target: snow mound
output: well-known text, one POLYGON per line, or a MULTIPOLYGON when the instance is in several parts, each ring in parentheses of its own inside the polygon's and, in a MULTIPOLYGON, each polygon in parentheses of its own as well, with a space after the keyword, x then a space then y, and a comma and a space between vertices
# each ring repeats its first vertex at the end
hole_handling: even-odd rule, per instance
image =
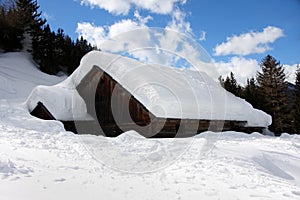
POLYGON ((76 87, 90 70, 95 66, 99 67, 108 74, 125 88, 151 112, 157 117, 170 118, 199 119, 226 120, 239 120, 248 122, 247 126, 251 126, 266 127, 271 124, 271 117, 262 111, 254 109, 250 104, 226 91, 217 83, 210 78, 206 73, 194 71, 187 69, 179 69, 166 66, 144 64, 133 59, 114 54, 96 51, 92 51, 83 57, 80 65, 73 74, 64 81, 54 86, 46 86, 35 89, 28 98, 27 105, 31 111, 41 99, 45 105, 56 118, 60 120, 68 120, 74 118, 84 119, 88 116, 84 102, 77 92, 76 87))
POLYGON ((16 168, 14 164, 9 160, 0 160, 0 174, 10 174, 15 172, 16 170, 16 168))
MULTIPOLYGON (((281 161, 277 159, 277 162, 280 164, 275 164, 276 161, 271 161, 275 159, 271 157, 263 154, 262 156, 253 157, 253 161, 257 163, 259 165, 267 172, 274 176, 289 180, 295 180, 295 179, 292 175, 288 174, 285 170, 282 169, 283 167, 286 168, 287 163, 283 161, 281 161)), ((289 171, 288 169, 287 171, 289 171)))
POLYGON ((160 143, 157 141, 147 139, 135 131, 127 131, 115 138, 112 142, 113 145, 124 153, 126 152, 128 153, 143 154, 151 152, 157 152, 160 147, 160 143))
POLYGON ((36 107, 39 101, 43 103, 54 117, 56 119, 69 121, 67 120, 88 120, 93 119, 87 112, 85 103, 78 93, 76 89, 66 88, 59 85, 55 85, 53 86, 38 86, 34 88, 27 102, 28 109, 31 111, 36 107))
POLYGON ((12 159, 4 158, 0 158, 0 178, 5 179, 11 177, 18 177, 19 175, 23 175, 27 176, 31 173, 34 171, 31 168, 24 165, 19 165, 15 163, 15 161, 10 160, 12 159))
POLYGON ((116 140, 123 141, 125 141, 132 138, 135 139, 142 140, 140 139, 145 139, 145 137, 141 135, 137 132, 133 130, 125 132, 120 135, 116 137, 116 140))

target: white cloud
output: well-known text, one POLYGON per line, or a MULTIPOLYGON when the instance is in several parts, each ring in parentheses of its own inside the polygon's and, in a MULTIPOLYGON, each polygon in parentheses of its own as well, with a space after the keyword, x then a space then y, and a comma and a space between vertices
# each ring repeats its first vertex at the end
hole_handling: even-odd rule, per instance
POLYGON ((182 0, 181 3, 182 5, 186 4, 187 0, 182 0))
MULTIPOLYGON (((134 19, 123 19, 109 26, 97 26, 88 22, 78 23, 77 30, 78 35, 83 37, 88 40, 91 44, 96 45, 101 49, 106 51, 115 52, 119 52, 131 50, 142 47, 153 47, 155 42, 161 48, 175 52, 178 47, 178 40, 180 40, 178 32, 181 33, 192 33, 189 22, 186 22, 185 19, 186 15, 178 9, 172 13, 172 21, 170 21, 163 32, 160 36, 155 35, 157 41, 153 41, 150 37, 147 24, 153 18, 149 15, 145 17, 141 16, 138 11, 134 11, 134 19), (137 29, 141 29, 140 31, 137 29)), ((142 52, 141 50, 138 52, 132 52, 133 56, 143 61, 148 60, 158 61, 167 60, 165 56, 159 56, 158 58, 156 54, 148 50, 142 52)), ((189 50, 191 56, 193 52, 189 50)))
POLYGON ((122 33, 124 33, 133 30, 143 27, 143 24, 141 24, 130 19, 124 19, 108 27, 108 33, 107 35, 110 39, 110 37, 114 37, 122 33))
POLYGON ((142 17, 137 10, 134 12, 134 17, 142 24, 147 24, 149 20, 153 20, 152 16, 149 16, 149 15, 146 17, 142 17))
POLYGON ((247 55, 255 53, 263 53, 269 50, 271 50, 271 48, 269 44, 274 42, 279 38, 284 37, 283 30, 277 27, 271 26, 267 26, 269 27, 264 28, 262 32, 253 32, 253 31, 239 35, 235 35, 227 38, 226 42, 224 42, 216 46, 214 50, 215 51, 215 55, 219 56, 222 55, 228 55, 232 54, 237 55, 247 55))
POLYGON ((87 41, 93 45, 100 47, 100 44, 104 41, 106 37, 106 33, 104 27, 100 26, 98 26, 98 27, 93 24, 86 22, 82 22, 84 23, 78 23, 77 26, 76 32, 80 35, 78 36, 83 36, 87 41))
POLYGON ((215 65, 218 71, 219 75, 222 75, 223 78, 228 76, 232 71, 238 83, 242 85, 245 85, 247 81, 247 78, 255 77, 257 71, 261 69, 260 68, 259 64, 256 60, 252 59, 247 59, 243 57, 235 57, 237 56, 230 58, 229 62, 215 62, 215 65))
POLYGON ((89 23, 79 23, 78 25, 77 32, 93 44, 97 44, 98 47, 104 51, 112 52, 124 55, 129 55, 143 62, 149 63, 154 64, 152 63, 180 67, 188 67, 182 64, 183 59, 196 69, 205 72, 216 80, 218 76, 217 71, 212 63, 210 63, 210 59, 208 55, 199 48, 198 43, 187 36, 167 28, 163 29, 151 29, 141 22, 146 22, 147 20, 129 20, 122 20, 108 27, 98 27, 89 23))
POLYGON ((83 5, 87 5, 93 8, 96 7, 106 10, 110 13, 112 14, 119 15, 123 14, 124 15, 128 13, 130 9, 131 5, 129 4, 131 3, 126 0, 122 1, 122 0, 85 0, 81 0, 81 4, 83 5))
MULTIPOLYGON (((205 72, 213 78, 217 79, 217 72, 214 66, 210 61, 209 56, 198 47, 196 40, 191 40, 192 30, 189 23, 186 19, 187 14, 182 11, 177 7, 169 14, 173 19, 167 24, 165 28, 159 29, 150 29, 147 25, 148 21, 154 19, 150 16, 143 17, 135 10, 133 19, 123 19, 109 26, 97 26, 93 24, 85 22, 83 23, 78 23, 77 33, 85 38, 90 42, 105 51, 123 54, 130 54, 130 56, 147 63, 154 63, 173 66, 178 66, 183 63, 178 64, 179 60, 186 59, 187 62, 192 64, 197 69, 205 72)), ((177 0, 173 2, 180 2, 181 4, 185 4, 187 0, 177 0)), ((205 32, 203 32, 201 38, 205 40, 205 32)), ((160 1, 161 4, 164 1, 160 1)))
MULTIPOLYGON (((190 34, 192 31, 190 24, 186 19, 186 15, 178 6, 186 4, 187 0, 151 0, 147 1, 141 0, 114 0, 110 1, 102 0, 81 0, 81 4, 86 4, 92 6, 92 7, 97 6, 106 10, 111 13, 119 15, 120 14, 128 14, 129 10, 133 7, 137 9, 141 9, 148 10, 154 13, 170 15, 172 18, 172 20, 168 22, 165 28, 172 30, 177 32, 190 34)), ((153 20, 152 16, 148 16, 144 17, 136 10, 134 13, 133 19, 124 19, 120 20, 109 26, 98 26, 98 27, 93 24, 86 22, 78 23, 77 30, 78 35, 83 37, 93 44, 101 48, 102 42, 119 34, 122 33, 141 28, 148 28, 147 24, 149 20, 153 20)), ((138 34, 136 37, 140 37, 138 34)), ((205 33, 203 36, 205 37, 205 33)))
POLYGON ((199 39, 201 41, 205 41, 206 39, 206 32, 204 31, 202 31, 200 36, 199 39))
MULTIPOLYGON (((81 36, 82 36, 88 41, 92 44, 95 45, 100 48, 103 42, 120 34, 123 33, 141 28, 147 28, 146 23, 153 18, 151 16, 143 17, 136 11, 134 17, 135 15, 135 19, 123 19, 115 23, 110 26, 97 26, 88 22, 77 23, 77 27, 76 31, 80 37, 81 36)), ((134 37, 138 37, 140 36, 136 36, 134 37)))
POLYGON ((189 22, 185 20, 186 16, 186 14, 182 11, 178 9, 176 9, 172 14, 172 19, 168 24, 166 28, 175 31, 183 33, 192 33, 192 28, 191 30, 190 24, 189 22))
POLYGON ((293 64, 295 65, 283 65, 284 69, 285 69, 286 77, 287 81, 291 83, 294 83, 295 85, 296 77, 297 64, 293 64))
POLYGON ((42 13, 44 14, 42 14, 44 18, 48 21, 52 21, 56 19, 55 18, 54 16, 49 14, 45 12, 42 13))
POLYGON ((92 7, 98 7, 107 11, 112 14, 119 15, 127 15, 132 7, 134 7, 137 9, 142 9, 147 10, 153 13, 160 14, 170 14, 173 10, 175 6, 175 4, 179 3, 184 4, 186 3, 186 0, 137 0, 81 0, 81 4, 84 5, 88 5, 92 7))

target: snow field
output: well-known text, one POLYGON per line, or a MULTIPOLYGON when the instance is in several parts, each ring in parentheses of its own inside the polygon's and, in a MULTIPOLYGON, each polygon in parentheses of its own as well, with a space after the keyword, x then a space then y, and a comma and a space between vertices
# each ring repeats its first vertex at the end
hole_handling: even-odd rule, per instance
POLYGON ((24 101, 34 87, 41 84, 52 85, 64 79, 41 74, 34 78, 31 73, 40 73, 31 63, 26 55, 18 53, 0 54, 0 70, 1 74, 0 97, 0 200, 20 200, 87 199, 91 200, 102 199, 188 199, 300 199, 300 136, 284 134, 280 137, 265 136, 255 133, 248 135, 243 133, 231 132, 218 133, 206 132, 192 138, 180 139, 147 139, 132 131, 127 132, 116 138, 105 138, 100 136, 84 135, 77 135, 65 131, 61 123, 56 121, 45 121, 32 117, 28 112, 28 108, 24 101), (39 77, 43 77, 42 83, 39 77))
MULTIPOLYGON (((80 199, 84 198, 97 199, 104 197, 108 199, 170 199, 197 199, 201 197, 208 199, 250 199, 254 198, 263 199, 299 199, 300 178, 299 155, 299 137, 290 136, 276 139, 268 136, 261 136, 257 134, 249 135, 234 132, 216 133, 208 132, 195 138, 193 142, 185 152, 173 162, 151 172, 139 173, 121 171, 112 166, 94 159, 95 154, 90 154, 86 147, 93 138, 94 147, 104 155, 112 155, 115 162, 123 162, 128 165, 128 161, 124 161, 123 157, 130 157, 138 153, 148 159, 141 159, 138 165, 147 166, 150 160, 153 166, 160 161, 163 155, 161 150, 146 148, 154 145, 158 146, 172 141, 174 139, 152 140, 141 137, 137 139, 136 133, 132 132, 126 135, 122 135, 108 142, 106 138, 93 136, 80 136, 84 139, 69 132, 48 132, 32 131, 12 126, 1 125, 0 149, 1 153, 0 160, 0 193, 1 199, 80 199), (115 144, 122 145, 123 154, 114 154, 113 148, 115 144), (214 141, 213 149, 209 147, 209 151, 202 151, 210 141, 214 141), (143 146, 138 152, 136 146, 143 146), (109 142, 110 146, 106 146, 109 142)), ((132 163, 132 169, 136 169, 136 163, 132 163)))

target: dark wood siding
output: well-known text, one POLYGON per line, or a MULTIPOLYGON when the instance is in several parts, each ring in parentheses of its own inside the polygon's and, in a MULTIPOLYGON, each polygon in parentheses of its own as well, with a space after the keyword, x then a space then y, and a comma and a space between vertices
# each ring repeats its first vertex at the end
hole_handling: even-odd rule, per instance
POLYGON ((36 107, 32 110, 30 114, 41 119, 48 120, 55 120, 55 118, 54 117, 44 105, 42 102, 38 102, 36 107))
POLYGON ((133 125, 145 126, 149 125, 150 121, 150 116, 154 117, 139 101, 124 88, 118 83, 109 75, 98 67, 94 66, 86 76, 82 80, 76 89, 87 105, 88 113, 96 119, 97 119, 101 127, 104 131, 106 135, 112 134, 108 132, 117 132, 113 134, 115 135, 119 134, 123 131, 119 129, 118 124, 130 127, 133 125))

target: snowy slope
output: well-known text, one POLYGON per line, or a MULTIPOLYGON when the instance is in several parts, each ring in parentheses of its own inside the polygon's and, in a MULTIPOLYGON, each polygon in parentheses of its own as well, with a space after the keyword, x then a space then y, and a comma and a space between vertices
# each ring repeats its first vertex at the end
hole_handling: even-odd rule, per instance
MULTIPOLYGON (((147 139, 132 131, 123 134, 116 138, 106 138, 101 136, 83 135, 79 136, 64 130, 60 122, 54 121, 44 121, 30 116, 26 106, 23 102, 31 87, 42 82, 50 85, 60 78, 40 74, 43 80, 33 79, 30 73, 25 74, 18 80, 16 71, 0 67, 1 72, 5 75, 6 84, 0 86, 3 95, 0 101, 0 200, 7 200, 61 200, 125 199, 135 200, 146 199, 156 200, 165 199, 285 199, 300 199, 300 136, 284 134, 277 138, 254 133, 250 135, 234 132, 217 133, 207 132, 192 138, 178 139, 147 139), (13 88, 5 87, 14 84, 19 90, 14 92, 13 88), (7 77, 15 77, 13 80, 7 77), (24 80, 29 81, 25 85, 24 80)), ((0 64, 5 58, 8 63, 14 63, 18 56, 7 59, 8 55, 0 55, 0 64)))
POLYGON ((58 130, 64 130, 62 125, 59 123, 50 121, 47 123, 43 123, 43 121, 32 117, 28 112, 28 108, 25 102, 32 90, 39 85, 46 86, 50 86, 58 83, 64 80, 66 76, 59 77, 50 75, 43 73, 33 64, 29 55, 25 53, 13 52, 15 53, 10 53, 0 54, 0 119, 1 123, 13 125, 17 125, 22 128, 31 129, 34 127, 38 130, 58 130))
POLYGON ((0 86, 1 84, 0 93, 0 99, 17 99, 21 98, 22 99, 27 98, 30 93, 35 86, 39 85, 53 85, 62 81, 66 77, 61 77, 53 76, 43 73, 37 69, 31 61, 28 54, 20 53, 14 52, 16 53, 12 53, 0 54, 0 86))
POLYGON ((46 87, 38 87, 32 93, 27 103, 30 110, 34 109, 38 101, 42 101, 57 120, 69 120, 73 118, 84 118, 86 114, 86 107, 83 101, 78 94, 75 88, 89 71, 96 65, 106 72, 126 89, 152 113, 157 117, 168 118, 227 120, 239 120, 248 122, 247 126, 268 127, 271 123, 271 117, 262 111, 254 109, 250 104, 226 91, 217 83, 210 78, 206 73, 187 69, 179 69, 166 66, 145 64, 129 58, 104 52, 95 51, 87 54, 81 61, 79 68, 69 77, 65 81, 54 86, 46 87), (57 105, 64 106, 63 110, 57 105))

